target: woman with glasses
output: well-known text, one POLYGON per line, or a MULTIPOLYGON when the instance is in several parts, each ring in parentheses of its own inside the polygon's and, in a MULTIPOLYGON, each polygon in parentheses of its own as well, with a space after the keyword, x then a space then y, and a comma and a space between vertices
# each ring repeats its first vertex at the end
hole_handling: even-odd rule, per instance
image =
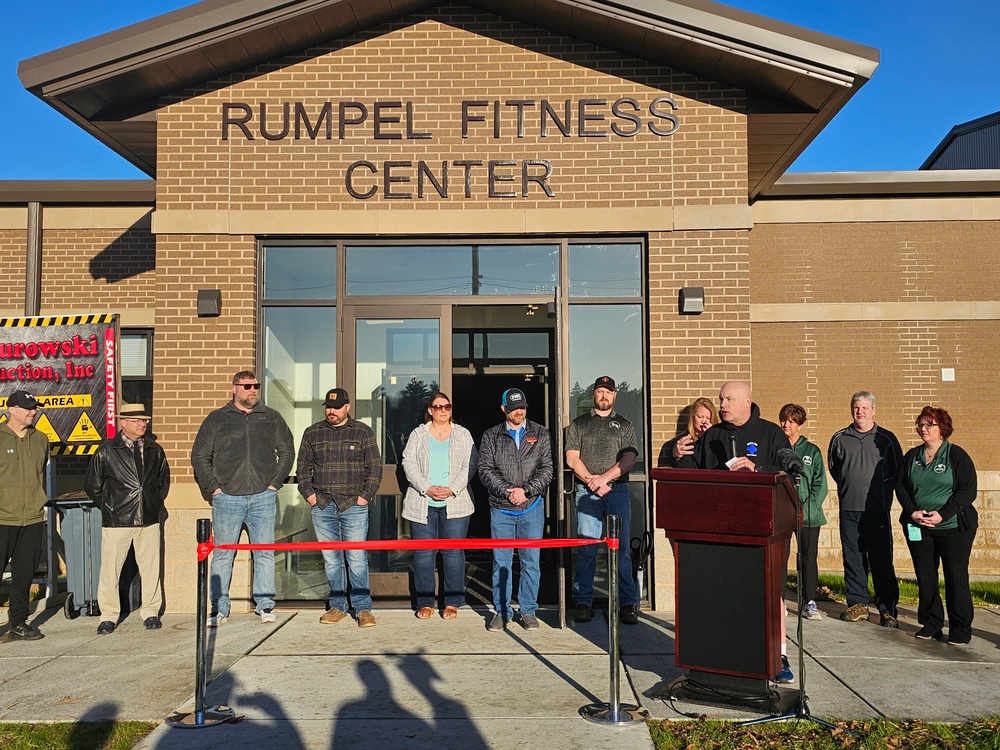
MULTIPOLYGON (((469 522, 474 506, 468 484, 475 474, 478 455, 470 432, 452 420, 452 405, 446 393, 435 392, 429 398, 423 424, 411 432, 403 453, 403 466, 409 485, 403 503, 402 514, 409 522, 412 539, 466 539, 469 522)), ((455 619, 465 599, 465 550, 441 550, 443 563, 442 596, 444 607, 441 617, 447 620, 455 619)), ((418 619, 428 619, 433 615, 435 600, 435 583, 436 549, 417 550, 413 554, 414 584, 418 619)))
POLYGON ((970 643, 974 610, 969 583, 969 561, 978 523, 978 514, 973 505, 977 494, 977 476, 973 461, 963 449, 947 440, 953 433, 952 419, 945 409, 925 406, 915 422, 916 431, 922 442, 905 455, 897 477, 896 492, 903 509, 900 519, 911 555, 918 584, 918 620, 922 627, 915 635, 919 639, 943 639, 944 611, 938 585, 938 561, 943 571, 949 628, 947 642, 955 646, 970 643))

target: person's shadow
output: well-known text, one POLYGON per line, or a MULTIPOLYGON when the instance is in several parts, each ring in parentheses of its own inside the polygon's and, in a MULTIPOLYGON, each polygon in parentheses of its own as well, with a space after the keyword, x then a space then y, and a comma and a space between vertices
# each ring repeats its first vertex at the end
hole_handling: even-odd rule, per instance
POLYGON ((344 704, 334 718, 334 732, 330 748, 337 749, 370 745, 378 737, 377 743, 391 747, 404 744, 414 747, 437 747, 438 745, 428 739, 433 734, 433 727, 405 708, 394 698, 391 686, 381 666, 372 659, 363 659, 357 663, 356 670, 359 681, 365 686, 365 695, 358 699, 344 704))
POLYGON ((441 747, 460 746, 465 750, 488 750, 489 746, 470 717, 464 705, 438 690, 434 683, 445 683, 445 681, 427 661, 423 656, 416 654, 405 654, 400 659, 400 669, 411 684, 422 693, 433 709, 433 728, 428 734, 428 746, 441 747))

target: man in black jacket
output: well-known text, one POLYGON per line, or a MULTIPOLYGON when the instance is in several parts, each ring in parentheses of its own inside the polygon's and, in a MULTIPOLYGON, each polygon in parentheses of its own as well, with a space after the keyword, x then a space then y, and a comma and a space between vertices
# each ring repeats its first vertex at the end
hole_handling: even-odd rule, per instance
POLYGON ((118 434, 102 443, 90 461, 85 480, 85 491, 102 512, 101 569, 98 588, 98 603, 103 618, 96 632, 104 635, 115 631, 120 614, 119 577, 130 547, 134 548, 142 585, 141 617, 147 630, 159 629, 162 602, 160 565, 161 533, 160 524, 164 514, 164 503, 169 487, 169 468, 163 450, 147 432, 151 417, 142 404, 122 404, 118 419, 118 434))
MULTIPOLYGON (((261 404, 261 385, 253 371, 246 370, 236 373, 232 380, 232 400, 206 417, 199 430, 192 447, 191 460, 197 482, 212 506, 212 523, 215 545, 237 544, 245 523, 251 544, 274 544, 277 490, 288 478, 294 459, 294 443, 290 430, 280 413, 261 404)), ((207 623, 209 627, 218 627, 228 620, 231 602, 229 594, 235 551, 215 549, 212 555, 210 578, 211 611, 207 623)), ((256 612, 263 624, 276 623, 274 609, 275 585, 274 552, 270 550, 253 551, 253 594, 256 612)))
POLYGON ((788 440, 779 426, 760 417, 759 409, 752 401, 751 389, 747 383, 739 381, 729 381, 720 388, 720 423, 709 428, 697 442, 693 459, 682 460, 678 465, 683 468, 694 467, 704 469, 777 472, 782 469, 777 453, 782 448, 788 448, 788 440))

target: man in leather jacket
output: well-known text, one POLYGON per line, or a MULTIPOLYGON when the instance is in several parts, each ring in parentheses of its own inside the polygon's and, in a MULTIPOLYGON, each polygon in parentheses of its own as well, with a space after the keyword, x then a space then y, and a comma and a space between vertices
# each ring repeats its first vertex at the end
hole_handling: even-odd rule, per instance
POLYGON ((120 614, 119 577, 130 547, 134 548, 142 585, 140 615, 147 630, 160 629, 161 589, 161 522, 164 516, 164 503, 169 487, 169 468, 163 450, 147 432, 151 417, 142 404, 122 404, 118 419, 119 433, 101 444, 90 461, 85 479, 85 490, 102 512, 101 568, 98 589, 98 603, 103 618, 96 631, 102 635, 115 632, 120 614))

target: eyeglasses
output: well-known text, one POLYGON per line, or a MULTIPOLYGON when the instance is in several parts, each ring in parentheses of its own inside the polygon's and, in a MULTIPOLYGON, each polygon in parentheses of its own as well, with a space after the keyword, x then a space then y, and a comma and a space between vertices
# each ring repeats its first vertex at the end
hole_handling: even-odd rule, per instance
POLYGON ((254 390, 258 390, 262 387, 260 383, 243 383, 233 387, 241 387, 247 391, 254 390))
POLYGON ((916 426, 918 430, 923 429, 928 429, 932 427, 936 427, 939 426, 938 423, 933 423, 917 422, 916 426))
POLYGON ((436 404, 430 406, 430 409, 436 411, 452 411, 452 404, 446 404, 440 405, 436 404))

